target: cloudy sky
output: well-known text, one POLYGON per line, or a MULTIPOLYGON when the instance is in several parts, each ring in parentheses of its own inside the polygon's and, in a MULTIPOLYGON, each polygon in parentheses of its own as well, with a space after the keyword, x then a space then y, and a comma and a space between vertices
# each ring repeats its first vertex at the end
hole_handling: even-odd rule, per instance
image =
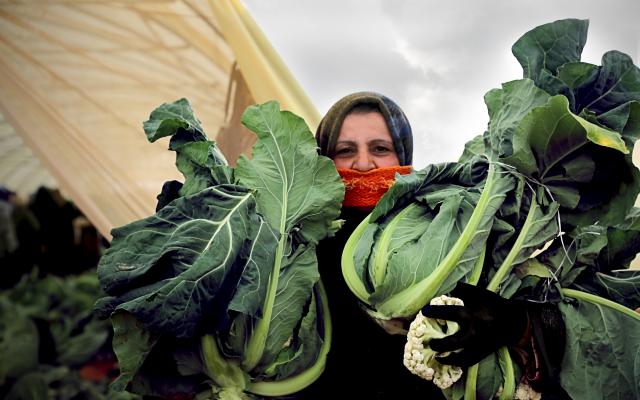
POLYGON ((590 19, 589 33, 582 60, 599 65, 602 54, 609 50, 620 50, 630 55, 637 65, 640 52, 640 0, 485 0, 481 1, 437 0, 242 0, 247 8, 323 115, 338 98, 353 91, 374 90, 390 96, 405 110, 412 124, 415 138, 414 166, 421 168, 430 163, 457 159, 467 140, 484 131, 488 118, 483 98, 486 92, 504 82, 522 77, 522 69, 510 52, 511 46, 522 34, 538 25, 564 18, 590 19))

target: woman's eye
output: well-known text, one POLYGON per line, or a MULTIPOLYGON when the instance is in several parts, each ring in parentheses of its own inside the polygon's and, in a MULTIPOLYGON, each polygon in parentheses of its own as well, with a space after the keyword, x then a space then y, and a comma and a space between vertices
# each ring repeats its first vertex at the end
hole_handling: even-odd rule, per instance
POLYGON ((337 155, 348 155, 354 153, 354 149, 352 148, 340 148, 342 149, 337 149, 336 152, 337 155))
POLYGON ((377 146, 374 148, 374 152, 377 153, 385 153, 391 151, 389 148, 382 146, 377 146))

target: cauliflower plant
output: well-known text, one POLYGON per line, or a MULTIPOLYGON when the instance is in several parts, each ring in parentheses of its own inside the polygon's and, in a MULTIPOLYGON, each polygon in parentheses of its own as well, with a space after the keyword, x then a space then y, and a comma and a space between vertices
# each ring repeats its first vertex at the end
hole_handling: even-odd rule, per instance
MULTIPOLYGON (((432 380, 439 388, 444 389, 448 388, 462 376, 462 367, 441 364, 436 360, 436 356, 445 356, 450 353, 437 353, 428 346, 432 339, 445 337, 458 331, 459 327, 457 322, 427 318, 419 311, 415 319, 410 325, 404 352, 404 365, 413 373, 427 380, 432 380)), ((463 301, 457 298, 442 295, 431 300, 430 305, 464 305, 463 301)))

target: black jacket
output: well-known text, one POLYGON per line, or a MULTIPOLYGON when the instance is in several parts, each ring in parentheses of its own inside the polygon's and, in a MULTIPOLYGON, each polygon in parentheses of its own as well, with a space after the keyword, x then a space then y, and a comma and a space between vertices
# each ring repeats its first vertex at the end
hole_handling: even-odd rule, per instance
POLYGON ((317 248, 319 270, 329 301, 333 329, 332 344, 328 357, 325 371, 319 379, 296 397, 300 399, 399 399, 413 397, 417 394, 423 399, 444 399, 443 395, 435 385, 412 374, 403 366, 403 355, 406 337, 402 335, 390 335, 369 318, 345 283, 341 271, 341 256, 344 245, 351 233, 369 212, 348 208, 343 210, 341 218, 345 220, 345 224, 335 237, 324 239, 317 248))

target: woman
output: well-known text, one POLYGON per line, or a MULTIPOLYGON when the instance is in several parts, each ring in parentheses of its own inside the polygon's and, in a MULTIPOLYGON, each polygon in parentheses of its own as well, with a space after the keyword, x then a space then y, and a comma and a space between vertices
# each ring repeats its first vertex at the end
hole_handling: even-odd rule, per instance
MULTIPOLYGON (((316 135, 320 153, 333 160, 345 184, 346 190, 341 217, 346 222, 336 236, 322 241, 317 250, 321 277, 328 293, 333 325, 333 340, 324 375, 303 394, 303 398, 326 398, 337 395, 361 399, 394 399, 418 395, 427 399, 445 398, 434 385, 413 375, 403 366, 402 355, 406 337, 402 335, 389 335, 366 314, 346 285, 341 272, 341 254, 345 243, 355 228, 368 214, 393 182, 396 173, 405 174, 411 172, 413 143, 410 124, 400 107, 387 97, 373 92, 360 92, 346 96, 333 105, 320 123, 316 135)), ((452 293, 466 301, 467 307, 439 306, 424 307, 423 314, 436 318, 456 320, 460 322, 461 332, 446 339, 432 340, 432 347, 438 351, 451 351, 462 348, 461 352, 453 354, 441 362, 464 366, 472 365, 502 346, 509 346, 519 354, 527 374, 538 390, 563 396, 557 386, 557 375, 564 345, 564 325, 556 307, 506 300, 486 290, 461 284, 452 293), (535 351, 531 345, 533 335, 542 348, 535 351)))
POLYGON ((328 294, 333 328, 332 346, 323 376, 307 390, 300 394, 302 398, 322 399, 331 396, 342 398, 367 399, 396 399, 420 393, 422 398, 435 399, 443 398, 439 390, 433 385, 414 376, 403 366, 402 355, 406 338, 400 335, 389 335, 370 318, 359 305, 343 280, 340 265, 342 250, 346 241, 357 225, 362 221, 393 182, 396 172, 403 174, 411 172, 413 143, 410 124, 400 107, 387 97, 373 92, 360 92, 346 96, 333 105, 320 123, 316 135, 320 154, 327 156, 333 160, 345 183, 346 189, 341 218, 346 222, 335 237, 329 238, 320 243, 317 251, 321 277, 328 294))

